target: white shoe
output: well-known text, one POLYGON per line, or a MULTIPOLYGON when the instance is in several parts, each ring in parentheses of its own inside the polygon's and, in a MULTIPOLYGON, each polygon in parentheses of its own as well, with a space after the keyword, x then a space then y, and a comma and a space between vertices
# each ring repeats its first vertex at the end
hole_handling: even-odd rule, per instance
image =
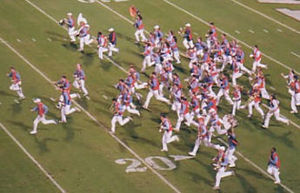
POLYGON ((250 114, 249 113, 247 117, 250 118, 253 116, 250 114))
POLYGON ((77 98, 79 98, 80 100, 81 97, 79 93, 76 94, 77 98))
POLYGON ((131 122, 133 120, 132 117, 128 116, 128 118, 131 122))
POLYGON ((296 111, 290 111, 290 113, 295 114, 299 112, 296 111))
POLYGON ((261 126, 266 129, 269 128, 264 125, 261 126))
POLYGON ((233 168, 237 165, 233 164, 230 164, 229 167, 231 168, 233 168))
POLYGON ((160 150, 163 152, 167 152, 169 150, 163 149, 160 150))
POLYGON ((213 190, 219 190, 221 188, 219 186, 215 186, 214 185, 213 190))
POLYGON ((38 132, 33 130, 29 133, 33 135, 37 133, 38 132))
POLYGON ((175 141, 179 142, 180 140, 178 136, 177 135, 175 141))
POLYGON ((195 157, 197 155, 195 153, 191 152, 187 153, 191 156, 195 157))
POLYGON ((139 111, 137 115, 140 117, 140 113, 139 111))
POLYGON ((67 123, 67 121, 63 121, 59 120, 58 123, 67 123))
POLYGON ((275 181, 274 184, 280 184, 280 181, 275 181))

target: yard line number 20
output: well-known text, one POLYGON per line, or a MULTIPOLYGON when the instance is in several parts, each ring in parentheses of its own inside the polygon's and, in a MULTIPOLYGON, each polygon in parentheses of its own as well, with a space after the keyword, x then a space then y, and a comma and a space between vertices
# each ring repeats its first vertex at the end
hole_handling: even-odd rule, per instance
MULTIPOLYGON (((145 162, 155 169, 158 170, 172 170, 176 168, 176 165, 169 159, 165 157, 157 156, 150 156, 146 158, 145 157, 145 162), (165 166, 163 167, 158 164, 157 163, 155 160, 158 160, 162 162, 165 166)), ((120 158, 122 159, 115 160, 115 163, 122 165, 129 163, 129 164, 125 170, 126 173, 133 172, 145 172, 147 169, 147 167, 143 167, 141 166, 142 164, 139 160, 132 158, 120 158)))

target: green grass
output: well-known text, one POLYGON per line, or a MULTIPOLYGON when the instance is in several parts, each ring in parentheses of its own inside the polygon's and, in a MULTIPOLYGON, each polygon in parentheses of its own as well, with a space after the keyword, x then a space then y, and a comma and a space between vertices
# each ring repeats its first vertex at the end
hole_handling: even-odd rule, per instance
MULTIPOLYGON (((1 106, 0 120, 24 146, 68 192, 172 192, 172 190, 150 171, 143 173, 125 173, 126 165, 118 165, 113 162, 120 158, 134 158, 131 154, 107 134, 106 130, 100 127, 82 112, 71 115, 67 125, 49 126, 39 125, 39 134, 35 137, 29 135, 35 114, 28 112, 33 105, 30 99, 34 97, 41 97, 50 108, 49 118, 58 119, 60 115, 48 97, 56 97, 60 94, 46 81, 6 47, 0 44, 1 73, 0 98, 1 106), (8 90, 9 82, 5 74, 11 64, 15 66, 21 73, 23 81, 23 89, 27 99, 20 104, 13 103, 15 93, 8 90)), ((0 25, 4 27, 0 34, 11 45, 48 76, 52 80, 57 80, 64 73, 71 79, 76 63, 82 63, 88 77, 86 83, 91 96, 91 101, 77 100, 80 104, 109 129, 111 113, 108 109, 111 103, 110 99, 118 93, 112 86, 121 77, 127 76, 107 60, 99 62, 94 46, 88 49, 84 55, 68 44, 66 31, 43 15, 24 1, 13 2, 6 0, 0 5, 0 25), (102 95, 109 96, 107 101, 102 95), (33 43, 32 38, 38 40, 33 43), (52 42, 47 41, 50 37, 52 42)), ((247 31, 250 25, 258 31, 267 21, 250 12, 240 11, 239 7, 227 2, 215 1, 189 1, 171 0, 183 8, 208 21, 214 20, 220 28, 233 34, 236 29, 242 32, 237 37, 251 45, 258 43, 261 47, 262 51, 299 71, 299 61, 288 54, 290 50, 298 50, 299 36, 289 32, 277 34, 276 25, 268 22, 269 36, 259 32, 255 38, 247 31), (221 9, 226 11, 220 13, 221 9)), ((281 177, 283 183, 296 192, 300 189, 298 181, 300 173, 298 168, 299 138, 299 131, 293 126, 288 127, 272 120, 270 130, 261 130, 259 116, 255 116, 253 120, 245 119, 247 113, 245 109, 238 116, 240 124, 236 131, 240 144, 238 150, 260 167, 265 169, 270 147, 277 146, 282 163, 281 177)), ((43 1, 34 0, 33 2, 57 20, 63 17, 70 10, 76 15, 81 11, 91 24, 93 34, 100 30, 104 32, 110 27, 114 27, 118 33, 118 46, 121 52, 112 59, 126 69, 132 64, 141 67, 142 57, 139 53, 143 50, 134 44, 133 27, 119 17, 98 4, 83 4, 75 0, 70 2, 61 0, 43 1)), ((134 121, 123 127, 117 127, 117 136, 127 145, 143 158, 156 155, 169 156, 159 151, 161 147, 161 134, 157 132, 160 112, 168 112, 174 123, 177 117, 167 106, 152 99, 150 106, 152 112, 142 111, 142 118, 134 117, 134 121)), ((27 192, 34 192, 29 188, 34 187, 36 192, 55 192, 55 188, 29 160, 6 137, 5 156, 3 172, 7 177, 6 181, 0 179, 1 192, 27 192), (26 168, 21 174, 12 171, 13 166, 22 162, 26 168), (24 173, 37 179, 36 185, 24 173), (12 186, 4 186, 8 181, 12 186)), ((215 173, 210 165, 210 160, 216 152, 206 148, 201 148, 198 156, 192 160, 176 162, 177 169, 170 171, 158 171, 182 192, 213 192, 211 188, 214 182, 215 173)), ((152 26, 159 24, 163 30, 177 29, 188 21, 192 23, 193 31, 203 35, 209 28, 162 1, 133 1, 107 4, 120 13, 129 18, 128 8, 132 3, 142 11, 147 30, 151 30, 152 26)), ((274 186, 273 182, 239 157, 236 177, 225 178, 222 182, 222 192, 286 192, 282 188, 274 186)), ((281 103, 281 113, 299 124, 299 115, 289 115, 290 98, 285 87, 285 81, 278 78, 280 73, 288 71, 264 58, 271 68, 266 72, 268 85, 275 87, 281 103)), ((193 146, 196 134, 195 130, 184 128, 180 134, 181 143, 170 145, 170 154, 185 155, 193 146)), ((188 75, 187 60, 176 68, 182 79, 188 75)), ((226 102, 222 102, 221 113, 231 112, 226 102)), ((240 79, 247 85, 246 78, 240 79)), ((282 22, 291 22, 283 18, 282 22)), ((144 98, 147 91, 142 91, 144 98)), ((252 64, 248 58, 247 65, 252 64)), ((244 48, 247 53, 248 56, 250 51, 244 48)), ((142 80, 148 80, 143 75, 142 80)), ((270 10, 269 6, 263 10, 270 10)))

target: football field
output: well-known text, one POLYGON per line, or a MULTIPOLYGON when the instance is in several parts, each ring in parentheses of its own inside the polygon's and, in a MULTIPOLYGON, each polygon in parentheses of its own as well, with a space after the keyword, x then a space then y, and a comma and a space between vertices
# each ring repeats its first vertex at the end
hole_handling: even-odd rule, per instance
MULTIPOLYGON (((201 146, 195 159, 187 155, 192 148, 197 134, 197 129, 183 125, 179 134, 180 142, 169 145, 169 152, 161 152, 161 135, 158 131, 161 111, 166 113, 174 125, 178 117, 167 105, 152 99, 149 111, 143 109, 141 104, 136 105, 142 116, 133 116, 133 121, 122 127, 118 125, 115 135, 110 133, 112 113, 110 109, 112 98, 117 96, 118 90, 113 87, 120 78, 126 78, 128 68, 132 64, 141 69, 143 59, 143 45, 135 44, 133 20, 129 15, 128 8, 133 4, 141 11, 147 32, 152 31, 154 25, 159 25, 164 33, 172 29, 175 33, 187 22, 191 23, 195 37, 204 35, 209 29, 208 23, 213 21, 218 29, 218 34, 226 33, 229 39, 236 39, 242 47, 246 56, 245 65, 250 68, 253 60, 249 56, 253 45, 258 44, 263 54, 263 63, 268 64, 268 68, 265 72, 268 93, 275 93, 280 102, 280 113, 292 122, 288 127, 272 118, 268 129, 262 129, 260 115, 255 111, 252 119, 247 118, 248 109, 240 110, 237 115, 239 125, 235 130, 239 144, 236 154, 238 158, 235 175, 222 179, 220 193, 269 193, 278 192, 295 193, 300 192, 300 114, 290 114, 291 97, 288 91, 286 81, 281 77, 281 73, 287 74, 290 68, 300 73, 300 26, 299 22, 276 11, 275 8, 300 9, 300 5, 260 4, 253 0, 147 0, 108 1, 100 0, 17 0, 1 0, 0 5, 0 71, 0 193, 52 193, 56 192, 83 193, 166 193, 170 192, 183 193, 210 193, 214 184, 216 172, 211 165, 211 159, 218 153, 214 150, 201 146), (49 108, 48 118, 60 120, 60 112, 50 98, 58 98, 60 93, 53 84, 64 74, 71 82, 77 63, 82 64, 87 76, 86 86, 89 91, 90 100, 83 98, 75 100, 73 104, 82 110, 69 116, 67 124, 49 125, 39 125, 37 136, 29 135, 36 114, 30 111, 35 105, 31 99, 39 97, 49 108), (94 37, 99 30, 108 35, 107 29, 113 27, 117 33, 119 53, 100 61, 98 57, 96 43, 85 47, 85 53, 78 52, 79 44, 71 45, 66 29, 57 23, 69 12, 76 16, 81 12, 87 19, 94 37), (272 177, 266 171, 269 152, 274 145, 277 149, 281 162, 280 176, 282 184, 274 185, 272 177), (26 99, 16 104, 16 93, 9 90, 10 82, 7 76, 10 66, 14 66, 22 76, 22 86, 26 99)), ((173 65, 182 80, 189 76, 188 60, 182 57, 182 63, 173 65)), ((220 115, 231 113, 231 106, 223 99, 219 108, 220 115)), ((226 145, 226 136, 217 136, 212 142, 226 145)), ((248 78, 244 76, 237 81, 246 88, 250 88, 248 78)), ((146 82, 154 68, 148 68, 140 78, 146 82)), ((177 33, 179 50, 184 53, 181 37, 177 33)), ((144 102, 148 89, 141 91, 144 102)), ((185 92, 187 86, 184 82, 185 92)))

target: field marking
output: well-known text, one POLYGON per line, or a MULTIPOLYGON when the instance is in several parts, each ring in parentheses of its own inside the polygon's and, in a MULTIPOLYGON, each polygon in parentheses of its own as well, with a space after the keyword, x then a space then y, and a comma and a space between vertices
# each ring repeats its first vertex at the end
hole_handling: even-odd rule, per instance
POLYGON ((278 28, 277 29, 278 32, 282 32, 282 30, 278 28))
POLYGON ((268 33, 270 32, 266 29, 264 29, 262 30, 266 33, 268 33))
MULTIPOLYGON (((242 158, 248 163, 258 170, 263 174, 273 180, 275 180, 273 176, 272 176, 249 159, 243 155, 243 154, 236 150, 237 151, 235 151, 237 155, 238 155, 242 158)), ((279 185, 283 187, 286 190, 291 193, 294 193, 293 190, 292 190, 285 185, 281 183, 279 185)), ((221 138, 217 138, 217 140, 221 142, 227 146, 228 146, 227 142, 226 142, 221 138)))
POLYGON ((25 148, 9 131, 0 121, 0 126, 5 133, 14 141, 17 145, 27 156, 42 172, 60 191, 62 193, 66 193, 66 192, 58 183, 43 167, 26 149, 25 148))
POLYGON ((16 42, 21 42, 21 40, 19 39, 15 39, 18 41, 16 42))
POLYGON ((36 42, 36 39, 34 38, 31 39, 33 40, 31 41, 36 42))
MULTIPOLYGON (((82 110, 85 114, 102 128, 119 143, 147 167, 158 177, 167 185, 177 193, 182 193, 172 184, 163 176, 159 173, 146 162, 136 153, 128 146, 116 136, 110 132, 108 128, 100 122, 92 115, 80 105, 75 101, 73 101, 76 106, 82 110)), ((18 56, 33 69, 39 74, 53 86, 56 88, 56 87, 53 83, 53 81, 49 78, 35 66, 30 62, 16 50, 1 37, 0 36, 0 41, 4 44, 12 51, 18 56)), ((40 10, 42 14, 43 13, 53 21, 56 23, 59 23, 54 18, 39 8, 38 10, 40 10)), ((31 5, 38 7, 28 0, 24 0, 27 2, 31 5)), ((115 65, 116 63, 111 60, 115 65)))
POLYGON ((275 23, 284 27, 298 34, 300 34, 300 31, 297 30, 285 24, 280 22, 273 18, 265 14, 250 7, 236 0, 230 0, 233 2, 251 11, 260 15, 261 16, 266 18, 271 21, 275 22, 275 23))
POLYGON ((255 32, 252 30, 250 29, 248 30, 249 32, 254 34, 255 32))
MULTIPOLYGON (((163 1, 177 9, 183 12, 197 20, 204 24, 208 26, 210 25, 209 22, 206 21, 198 17, 186 10, 171 2, 167 0, 163 0, 163 1)), ((217 27, 216 29, 222 33, 226 34, 229 37, 237 40, 242 44, 248 48, 252 50, 252 46, 249 45, 243 41, 237 38, 221 29, 217 27)), ((269 56, 262 52, 261 53, 261 54, 270 60, 276 63, 289 70, 293 69, 292 68, 281 62, 269 56)), ((300 74, 298 71, 294 71, 298 74, 300 74)))
POLYGON ((52 39, 51 38, 47 38, 48 41, 51 42, 52 42, 52 39))
MULTIPOLYGON (((148 164, 136 154, 135 156, 147 166, 151 171, 157 175, 176 192, 181 192, 171 184, 162 176, 157 172, 150 166, 146 165, 148 164)), ((253 162, 247 158, 237 151, 237 152, 244 160, 252 165, 264 174, 265 174, 272 179, 274 178, 271 176, 253 162)), ((97 0, 95 1, 100 4, 122 18, 131 24, 133 24, 133 22, 127 18, 117 12, 106 5, 97 0)), ((109 133, 112 137, 116 139, 121 145, 127 149, 127 146, 129 151, 134 155, 135 153, 134 151, 130 149, 127 145, 122 142, 119 138, 111 133, 109 133)), ((262 53, 264 56, 288 69, 292 69, 291 68, 272 58, 262 53)), ((106 129, 108 129, 95 119, 97 118, 92 117, 88 112, 79 105, 78 106, 82 108, 83 111, 88 113, 88 115, 92 119, 98 124, 106 129)), ((43 13, 48 17, 52 17, 46 13, 28 0, 24 0, 35 7, 43 13)), ((295 193, 291 190, 286 186, 282 184, 280 184, 281 186, 291 193, 295 193)), ((247 47, 251 49, 251 47, 247 44, 242 41, 238 40, 241 42, 247 47)), ((194 17, 198 18, 201 22, 201 19, 191 14, 193 18, 194 17)), ((221 32, 225 33, 224 31, 217 28, 221 32)), ((229 37, 235 38, 229 34, 228 33, 229 37)), ((208 25, 209 25, 206 21, 202 20, 208 25)), ((115 62, 111 60, 115 66, 115 62)), ((188 13, 190 12, 186 12, 183 8, 184 12, 188 13)), ((171 3, 165 0, 163 0, 166 2, 171 3)), ((56 23, 57 21, 53 18, 56 23)))
POLYGON ((240 34, 240 31, 236 30, 235 29, 235 33, 240 34))
POLYGON ((300 55, 299 55, 292 51, 291 53, 290 51, 291 54, 299 58, 300 58, 300 55))

